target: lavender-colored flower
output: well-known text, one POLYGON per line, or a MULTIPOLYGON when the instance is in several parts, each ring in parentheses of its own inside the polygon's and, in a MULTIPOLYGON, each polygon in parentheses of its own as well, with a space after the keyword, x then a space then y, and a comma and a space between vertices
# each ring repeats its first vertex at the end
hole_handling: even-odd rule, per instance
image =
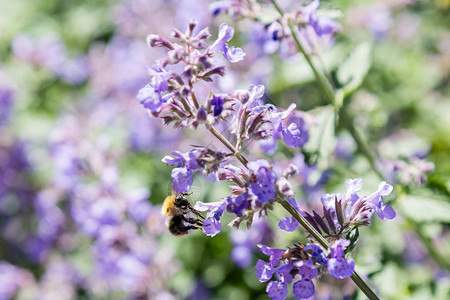
POLYGON ((393 189, 392 185, 388 184, 384 181, 379 184, 378 190, 364 199, 371 204, 377 212, 378 216, 383 220, 391 220, 395 218, 396 214, 392 207, 388 205, 384 205, 382 198, 390 194, 393 189))
POLYGON ((212 52, 217 51, 221 51, 226 59, 231 62, 237 62, 244 59, 245 53, 241 48, 230 47, 225 43, 232 39, 234 35, 234 28, 224 23, 220 25, 219 30, 218 39, 213 43, 209 49, 212 52))
POLYGON ((197 202, 193 208, 199 211, 203 211, 210 210, 205 219, 203 223, 203 232, 208 236, 212 237, 218 234, 221 230, 221 223, 220 219, 224 212, 226 208, 226 201, 219 201, 221 202, 205 203, 201 202, 197 202))
POLYGON ((248 168, 253 172, 253 178, 250 187, 251 192, 257 197, 257 202, 264 203, 273 200, 276 194, 276 189, 275 184, 277 177, 275 173, 269 165, 269 163, 265 160, 256 160, 248 163, 248 168))
POLYGON ((290 116, 287 121, 288 126, 281 126, 281 130, 283 137, 284 142, 289 146, 294 147, 302 147, 309 139, 308 127, 306 123, 303 118, 296 116, 290 116))
POLYGON ((274 267, 269 263, 264 262, 263 260, 259 259, 256 264, 254 268, 256 270, 255 274, 261 282, 265 282, 271 279, 275 271, 274 272, 274 267))
POLYGON ((244 192, 246 193, 241 194, 236 197, 228 197, 227 200, 227 206, 226 208, 229 213, 233 213, 237 215, 238 217, 242 217, 243 215, 243 210, 247 207, 249 203, 248 199, 249 197, 248 192, 244 192))
POLYGON ((327 260, 326 256, 324 252, 318 245, 314 244, 307 244, 304 248, 304 250, 310 254, 313 261, 318 263, 322 265, 326 265, 327 264, 327 260))
POLYGON ((173 75, 172 73, 168 72, 165 70, 160 66, 156 64, 149 68, 148 69, 148 73, 151 77, 152 76, 150 85, 158 92, 163 92, 167 90, 168 88, 168 79, 172 77, 173 75))
POLYGON ((279 281, 270 281, 266 288, 266 292, 267 292, 269 297, 273 300, 284 300, 287 296, 287 284, 283 282, 279 281))
POLYGON ((351 241, 340 239, 333 242, 330 246, 331 254, 330 252, 330 257, 332 257, 328 259, 328 271, 333 277, 341 279, 351 276, 354 270, 355 263, 353 259, 344 259, 344 251, 349 245, 351 241))
POLYGON ((163 162, 169 165, 184 166, 189 169, 191 170, 195 170, 199 168, 199 164, 197 160, 199 157, 201 153, 202 152, 196 149, 186 153, 182 153, 178 151, 171 152, 174 157, 168 156, 168 155, 163 158, 162 161, 163 162))
POLYGON ((217 95, 213 94, 210 104, 214 107, 214 116, 216 117, 220 115, 223 110, 223 106, 225 97, 225 95, 217 95))
POLYGON ((315 267, 309 262, 299 261, 294 263, 298 269, 298 273, 302 276, 301 280, 294 283, 293 288, 293 292, 295 296, 299 299, 306 299, 314 295, 315 289, 312 279, 318 275, 318 271, 316 267, 315 267))
POLYGON ((146 200, 150 197, 150 193, 148 189, 142 188, 144 189, 139 189, 132 191, 128 194, 127 200, 128 204, 127 208, 129 216, 138 223, 145 223, 145 222, 149 216, 153 209, 151 204, 146 200))
POLYGON ((137 95, 137 98, 144 107, 145 108, 150 110, 154 113, 159 113, 161 109, 163 103, 163 99, 161 93, 154 88, 151 84, 147 84, 144 88, 140 89, 137 95))
POLYGON ((12 105, 12 100, 13 92, 10 90, 1 86, 0 87, 0 126, 6 124, 8 121, 10 116, 12 105))
POLYGON ((177 167, 179 168, 174 168, 171 173, 171 174, 173 181, 173 188, 175 192, 180 193, 188 192, 190 189, 192 185, 193 181, 193 175, 191 170, 184 167, 177 167))
POLYGON ((264 245, 259 245, 257 246, 261 249, 259 250, 266 255, 270 256, 269 261, 269 262, 271 266, 276 266, 280 264, 280 261, 284 254, 285 254, 285 250, 283 249, 279 249, 268 247, 264 245))

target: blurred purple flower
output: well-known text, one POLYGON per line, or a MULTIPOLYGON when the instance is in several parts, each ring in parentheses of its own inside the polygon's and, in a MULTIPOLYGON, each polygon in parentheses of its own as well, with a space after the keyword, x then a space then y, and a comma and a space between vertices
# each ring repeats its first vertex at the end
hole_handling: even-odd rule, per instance
POLYGON ((212 52, 219 51, 223 52, 224 57, 229 61, 233 63, 237 62, 244 59, 245 53, 241 48, 230 47, 225 43, 232 39, 234 35, 234 28, 227 25, 224 23, 220 25, 218 39, 210 46, 209 50, 212 52))

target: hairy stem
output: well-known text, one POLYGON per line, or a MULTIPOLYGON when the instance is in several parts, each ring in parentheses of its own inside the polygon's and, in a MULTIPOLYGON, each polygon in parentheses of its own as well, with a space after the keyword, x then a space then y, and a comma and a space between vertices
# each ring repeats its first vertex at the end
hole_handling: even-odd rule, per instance
POLYGON ((246 167, 247 167, 248 160, 227 140, 224 136, 213 127, 211 126, 208 127, 208 128, 211 133, 230 150, 237 159, 246 167))

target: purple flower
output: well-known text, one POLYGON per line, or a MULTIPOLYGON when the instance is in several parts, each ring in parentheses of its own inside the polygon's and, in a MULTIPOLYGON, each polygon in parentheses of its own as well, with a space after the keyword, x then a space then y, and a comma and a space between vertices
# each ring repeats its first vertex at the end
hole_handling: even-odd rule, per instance
POLYGON ((304 248, 304 250, 310 253, 314 261, 317 262, 322 265, 326 265, 327 264, 327 260, 326 256, 324 252, 318 245, 314 244, 307 244, 304 248))
POLYGON ((221 201, 219 202, 208 203, 198 202, 195 204, 194 208, 199 211, 203 211, 210 210, 210 211, 206 216, 205 220, 203 223, 203 232, 207 235, 212 237, 218 234, 221 230, 221 223, 220 219, 224 212, 226 208, 226 201, 221 201))
POLYGON ((156 64, 149 68, 148 69, 148 73, 151 77, 152 76, 150 85, 158 92, 163 92, 167 90, 168 88, 168 79, 172 77, 173 75, 165 70, 160 66, 156 64))
POLYGON ((333 242, 330 246, 331 254, 330 252, 330 257, 332 257, 328 259, 328 272, 334 277, 340 279, 351 276, 354 270, 355 263, 353 259, 344 259, 344 251, 351 242, 347 240, 340 239, 333 242))
POLYGON ((243 215, 243 211, 248 205, 248 199, 249 195, 246 191, 245 193, 241 194, 234 198, 230 197, 227 198, 227 210, 229 213, 233 213, 237 215, 238 217, 242 217, 243 215))
POLYGON ((266 292, 267 292, 269 297, 273 300, 284 300, 287 296, 287 284, 283 282, 279 281, 270 281, 266 288, 266 292))
POLYGON ((147 84, 144 88, 140 89, 138 93, 137 98, 144 107, 145 108, 150 110, 154 113, 159 113, 161 109, 163 103, 163 99, 161 94, 150 84, 147 84))
POLYGON ((237 62, 244 59, 245 53, 241 48, 231 47, 231 48, 225 43, 232 39, 234 35, 234 28, 227 25, 224 23, 220 25, 218 39, 213 43, 209 49, 212 52, 217 51, 221 51, 226 59, 231 62, 237 62))
POLYGON ((12 99, 13 93, 12 91, 1 86, 0 87, 0 125, 2 125, 8 122, 10 116, 12 105, 12 99))
POLYGON ((388 205, 384 205, 382 198, 388 195, 392 192, 393 188, 392 185, 388 184, 384 181, 380 183, 377 191, 371 195, 367 196, 366 201, 372 204, 373 208, 377 211, 378 216, 383 220, 391 220, 395 218, 396 214, 392 207, 388 205))
POLYGON ((256 264, 254 268, 256 270, 255 274, 261 282, 265 282, 271 279, 275 271, 275 270, 271 264, 269 263, 264 262, 263 260, 259 259, 256 264))
POLYGON ((285 254, 285 250, 283 249, 281 249, 271 248, 264 245, 259 245, 257 246, 261 249, 259 250, 266 255, 270 256, 269 261, 270 265, 272 266, 276 266, 280 264, 280 261, 284 254, 285 254))
POLYGON ((210 102, 211 104, 214 108, 214 116, 216 117, 220 115, 223 110, 223 106, 225 97, 225 95, 217 95, 213 94, 211 102, 210 102))
POLYGON ((197 150, 193 150, 191 151, 186 153, 182 153, 178 151, 171 152, 174 157, 168 156, 168 155, 163 158, 162 161, 163 162, 169 165, 184 166, 190 170, 192 171, 198 169, 199 165, 197 160, 200 155, 201 155, 201 151, 197 150))
POLYGON ((298 269, 299 274, 303 277, 293 285, 293 292, 295 296, 299 299, 306 299, 314 295, 315 289, 312 279, 318 275, 318 270, 309 262, 297 261, 295 265, 298 269))
POLYGON ((289 232, 291 232, 297 229, 298 225, 298 221, 293 218, 294 217, 288 218, 290 217, 283 217, 278 224, 279 228, 284 231, 289 232))
POLYGON ((269 165, 269 163, 265 160, 256 160, 248 163, 248 167, 253 173, 254 177, 250 186, 251 191, 257 198, 260 203, 264 203, 273 200, 276 194, 276 189, 275 184, 277 177, 275 173, 269 165))
POLYGON ((300 147, 304 145, 309 139, 308 127, 303 118, 296 116, 292 116, 288 118, 288 126, 282 126, 281 130, 283 137, 284 142, 291 147, 300 147))
POLYGON ((179 168, 174 168, 171 173, 171 174, 173 181, 173 188, 175 192, 180 193, 188 192, 193 182, 193 177, 192 172, 191 170, 184 167, 177 167, 179 168))

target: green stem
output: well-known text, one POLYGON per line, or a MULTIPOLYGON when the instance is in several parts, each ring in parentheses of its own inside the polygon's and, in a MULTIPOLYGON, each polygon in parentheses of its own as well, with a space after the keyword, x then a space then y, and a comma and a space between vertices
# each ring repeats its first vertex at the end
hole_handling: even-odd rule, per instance
POLYGON ((414 230, 419 236, 426 248, 427 248, 428 252, 440 266, 448 270, 450 270, 450 264, 436 249, 432 242, 424 232, 422 224, 419 224, 415 222, 409 218, 407 218, 407 220, 414 228, 414 230))
POLYGON ((211 126, 208 127, 208 128, 211 133, 230 150, 237 159, 246 167, 247 167, 248 160, 235 148, 232 144, 213 127, 211 126))
MULTIPOLYGON (((328 102, 334 106, 337 111, 339 108, 340 104, 336 102, 336 93, 325 75, 320 72, 313 61, 310 54, 306 52, 295 32, 295 29, 291 22, 288 22, 291 33, 295 43, 301 53, 302 53, 313 72, 318 83, 320 89, 326 98, 328 102)), ((375 165, 375 157, 367 143, 363 137, 356 128, 352 120, 348 114, 345 107, 340 107, 340 116, 344 126, 351 134, 357 144, 358 148, 364 156, 365 156, 374 172, 383 180, 383 176, 377 169, 375 165)), ((274 6, 281 16, 284 16, 284 13, 275 0, 271 0, 274 6)))

